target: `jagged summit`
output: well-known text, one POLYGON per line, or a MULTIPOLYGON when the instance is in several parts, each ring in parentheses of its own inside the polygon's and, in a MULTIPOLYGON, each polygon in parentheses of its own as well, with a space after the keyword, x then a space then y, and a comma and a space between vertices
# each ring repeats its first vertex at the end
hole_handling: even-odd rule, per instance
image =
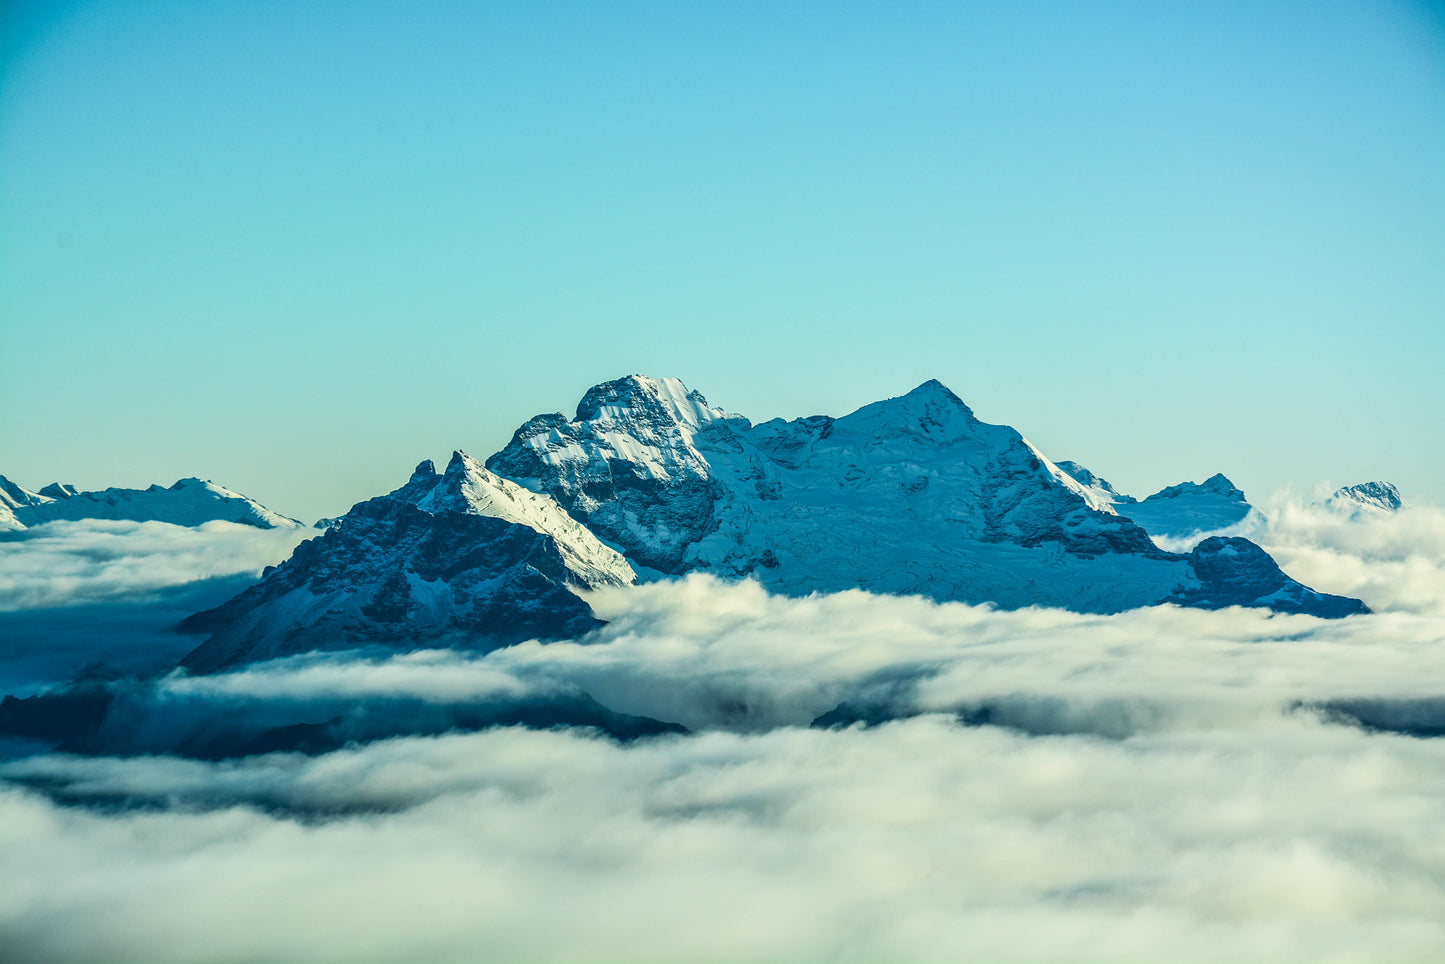
POLYGON ((431 461, 423 462, 406 485, 392 493, 391 497, 408 501, 429 514, 458 513, 496 518, 512 524, 525 526, 555 538, 579 585, 590 588, 600 585, 623 584, 633 581, 634 575, 619 553, 603 545, 584 527, 565 512, 548 496, 532 492, 488 470, 481 462, 461 451, 455 451, 444 472, 438 475, 431 461), (426 468, 433 472, 429 477, 424 474, 426 468))
POLYGON ((711 508, 708 464, 698 448, 702 438, 747 431, 748 421, 708 405, 703 397, 675 379, 654 379, 635 375, 598 385, 587 392, 572 421, 560 414, 535 416, 517 430, 508 446, 486 460, 486 468, 533 491, 548 494, 602 538, 614 545, 641 545, 649 547, 630 556, 637 564, 663 572, 676 573, 683 549, 707 532, 711 508))
POLYGON ((1342 511, 1352 514, 1368 513, 1374 515, 1385 515, 1392 514, 1407 506, 1408 502, 1401 496, 1397 488, 1391 482, 1376 481, 1342 487, 1334 492, 1326 502, 1327 506, 1338 511, 1342 511))
POLYGON ((587 391, 578 405, 574 421, 581 422, 623 421, 672 422, 695 429, 713 421, 738 418, 729 413, 709 406, 706 399, 700 392, 689 390, 685 384, 676 378, 655 378, 637 374, 596 385, 587 391))
POLYGON ((31 506, 49 501, 48 498, 25 489, 3 476, 0 476, 0 529, 23 529, 27 525, 19 519, 16 514, 31 506))
POLYGON ((430 461, 423 461, 400 489, 357 505, 251 587, 219 608, 190 617, 182 626, 189 631, 214 631, 214 635, 189 655, 181 665, 197 673, 317 649, 337 649, 374 644, 406 648, 430 645, 489 649, 527 639, 577 636, 601 624, 577 592, 635 582, 635 574, 620 554, 604 545, 548 498, 499 477, 459 450, 439 475, 430 461))
POLYGON ((555 506, 546 503, 534 494, 491 473, 479 461, 460 451, 454 451, 445 471, 438 476, 431 461, 422 464, 413 475, 412 482, 422 481, 428 487, 411 501, 428 512, 453 511, 491 516, 522 524, 532 524, 535 519, 555 510, 555 506), (427 467, 433 472, 429 478, 421 475, 427 467))
POLYGON ((29 504, 37 495, 24 489, 4 476, 0 474, 0 499, 11 506, 29 504))
POLYGON ((79 491, 73 485, 54 482, 40 489, 38 494, 52 499, 58 499, 69 498, 78 495, 79 491))

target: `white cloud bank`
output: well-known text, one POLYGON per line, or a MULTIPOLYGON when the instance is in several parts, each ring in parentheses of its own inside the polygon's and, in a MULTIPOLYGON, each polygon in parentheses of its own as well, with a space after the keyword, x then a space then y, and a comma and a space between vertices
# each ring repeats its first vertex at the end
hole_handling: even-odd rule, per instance
POLYGON ((1373 723, 1445 722, 1445 594, 1440 581, 1445 545, 1423 521, 1394 537, 1385 528, 1333 530, 1311 516, 1279 518, 1323 589, 1375 586, 1377 615, 1335 621, 1234 610, 1213 613, 1164 607, 1105 617, 1036 610, 1009 612, 855 593, 791 600, 702 578, 599 594, 594 602, 610 626, 581 643, 527 644, 480 657, 441 651, 383 659, 340 655, 294 659, 209 678, 170 677, 156 689, 155 705, 285 707, 386 698, 444 704, 578 687, 612 709, 684 723, 700 733, 620 744, 580 731, 501 730, 385 741, 311 757, 282 753, 219 763, 167 758, 32 757, 0 766, 0 960, 58 961, 771 960, 1445 960, 1445 742, 1344 725, 1339 709, 1373 704, 1373 723), (805 724, 846 700, 877 701, 918 716, 871 728, 809 729, 805 724), (129 802, 127 807, 64 806, 54 801, 129 802))
MULTIPOLYGON (((1445 511, 1425 503, 1410 504, 1392 514, 1363 513, 1353 516, 1324 504, 1331 489, 1325 485, 1308 498, 1291 489, 1274 493, 1241 523, 1219 533, 1244 536, 1265 547, 1288 575, 1316 590, 1360 598, 1376 610, 1406 611, 1445 615, 1445 511)), ((1180 539, 1156 538, 1155 542, 1172 551, 1187 551, 1205 535, 1200 534, 1180 539)))
POLYGON ((1320 590, 1356 596, 1377 610, 1396 610, 1445 615, 1445 512, 1431 505, 1409 505, 1393 514, 1352 519, 1287 493, 1272 498, 1264 509, 1268 522, 1260 532, 1245 534, 1261 543, 1293 577, 1320 590))
POLYGON ((310 759, 282 755, 223 765, 161 759, 31 761, 31 772, 98 788, 128 786, 177 801, 173 809, 112 814, 59 807, 26 791, 0 791, 0 956, 14 960, 868 960, 1432 960, 1445 953, 1445 745, 1290 719, 1240 738, 1206 731, 1109 741, 1084 737, 1036 737, 929 716, 867 730, 780 729, 766 734, 664 738, 624 747, 575 733, 514 730, 384 743, 310 759), (194 808, 197 800, 261 793, 302 805, 357 809, 352 816, 307 822, 243 806, 194 808))
POLYGON ((320 533, 309 529, 264 529, 216 520, 191 528, 158 522, 85 520, 55 522, 5 535, 0 544, 0 612, 95 603, 125 598, 130 600, 201 580, 239 575, 258 575, 265 566, 282 562, 299 543, 320 533))

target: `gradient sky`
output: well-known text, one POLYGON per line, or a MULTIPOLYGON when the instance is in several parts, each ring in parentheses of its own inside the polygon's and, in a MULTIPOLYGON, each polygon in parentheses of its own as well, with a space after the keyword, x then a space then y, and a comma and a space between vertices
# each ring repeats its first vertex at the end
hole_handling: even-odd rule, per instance
POLYGON ((400 484, 419 458, 495 451, 529 415, 573 408, 587 385, 632 372, 678 376, 718 404, 756 419, 845 412, 937 376, 986 419, 1014 425, 1053 457, 1077 459, 1135 495, 1222 470, 1254 497, 1282 485, 1390 479, 1413 497, 1445 501, 1445 15, 1425 3, 274 3, 6 3, 0 66, 0 472, 33 489, 58 478, 89 489, 206 476, 308 521, 400 484))

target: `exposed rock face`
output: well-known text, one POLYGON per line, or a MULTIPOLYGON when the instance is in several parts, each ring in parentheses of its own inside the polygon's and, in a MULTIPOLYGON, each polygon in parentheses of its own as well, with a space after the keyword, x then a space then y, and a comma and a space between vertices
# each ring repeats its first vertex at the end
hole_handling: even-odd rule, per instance
POLYGON ((748 421, 708 406, 702 396, 673 379, 654 380, 635 376, 597 385, 585 394, 572 421, 560 414, 537 416, 517 430, 510 445, 487 460, 487 468, 534 491, 547 493, 609 543, 624 547, 633 562, 665 574, 678 574, 687 570, 686 550, 715 527, 714 510, 723 493, 698 445, 706 434, 730 435, 734 429, 746 431, 748 421))
POLYGON ((1263 549, 1249 540, 1236 537, 1211 537, 1200 542, 1190 555, 1191 564, 1201 584, 1198 588, 1184 589, 1174 600, 1183 605, 1214 610, 1232 605, 1249 606, 1265 606, 1279 612, 1311 614, 1331 618, 1368 613, 1368 607, 1359 600, 1316 592, 1289 578, 1263 549))
POLYGON ((215 634, 181 663, 194 672, 208 672, 243 663, 303 652, 378 644, 398 647, 459 646, 485 650, 531 638, 559 638, 580 635, 600 624, 576 591, 631 583, 636 578, 625 560, 559 509, 550 498, 533 494, 493 474, 459 451, 441 476, 430 462, 422 463, 406 484, 391 494, 360 503, 321 535, 301 545, 289 560, 266 573, 262 581, 218 608, 189 618, 182 628, 193 631, 215 630, 215 634))
POLYGON ((1408 505, 1392 483, 1377 481, 1339 488, 1326 502, 1326 507, 1353 516, 1381 516, 1393 514, 1408 505))
MULTIPOLYGON (((638 564, 662 575, 705 570, 724 577, 754 576, 774 591, 796 594, 857 588, 1007 606, 1052 605, 1083 611, 1112 612, 1171 600, 1202 606, 1263 605, 1296 611, 1273 587, 1259 600, 1244 598, 1249 581, 1229 581, 1227 558, 1201 576, 1198 557, 1159 550, 1145 530, 1101 497, 1100 481, 1050 463, 1014 429, 980 422, 955 394, 934 380, 901 397, 870 404, 843 418, 820 416, 754 425, 716 408, 675 380, 631 376, 589 390, 573 420, 556 414, 531 419, 487 466, 549 496, 638 564)), ((1179 508, 1195 494, 1232 501, 1243 496, 1220 475, 1200 486, 1182 485, 1157 496, 1179 508)))
POLYGON ((184 526, 196 526, 213 521, 227 521, 263 528, 298 528, 302 523, 271 511, 253 500, 211 482, 193 478, 182 479, 167 488, 155 484, 145 489, 110 488, 92 492, 80 492, 70 484, 52 483, 34 494, 0 476, 0 528, 24 528, 59 520, 71 521, 93 519, 146 522, 155 521, 184 526))

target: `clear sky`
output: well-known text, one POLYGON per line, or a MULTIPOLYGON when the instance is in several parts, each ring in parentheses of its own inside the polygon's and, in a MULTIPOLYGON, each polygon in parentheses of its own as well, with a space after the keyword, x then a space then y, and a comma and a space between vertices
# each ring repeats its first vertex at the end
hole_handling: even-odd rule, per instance
POLYGON ((135 2, 6 4, 0 67, 0 472, 33 489, 56 478, 90 488, 206 476, 308 521, 400 484, 419 458, 495 451, 529 415, 572 408, 587 385, 632 372, 678 376, 720 405, 755 418, 845 412, 937 376, 989 421, 1013 424, 1053 457, 1077 459, 1136 495, 1222 470, 1253 496, 1285 484, 1392 479, 1409 495, 1445 501, 1445 14, 1427 3, 502 3, 135 2))

